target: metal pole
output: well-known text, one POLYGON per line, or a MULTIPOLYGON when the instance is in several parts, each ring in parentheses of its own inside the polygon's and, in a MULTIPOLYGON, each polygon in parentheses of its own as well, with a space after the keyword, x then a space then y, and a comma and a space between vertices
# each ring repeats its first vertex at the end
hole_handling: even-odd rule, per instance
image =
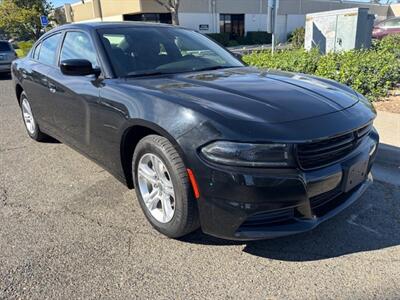
POLYGON ((272 55, 274 55, 275 49, 275 25, 276 27, 275 20, 275 5, 273 9, 273 13, 272 17, 273 19, 272 26, 273 24, 272 33, 272 47, 271 52, 272 50, 272 55))
POLYGON ((273 20, 272 25, 273 23, 272 38, 272 54, 274 54, 276 46, 277 36, 276 38, 277 24, 277 20, 279 4, 279 0, 273 0, 273 20))

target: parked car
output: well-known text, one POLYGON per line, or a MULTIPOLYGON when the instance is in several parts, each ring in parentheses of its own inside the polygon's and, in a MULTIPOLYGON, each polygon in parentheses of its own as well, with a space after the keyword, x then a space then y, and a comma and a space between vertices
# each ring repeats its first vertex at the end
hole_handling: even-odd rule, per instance
POLYGON ((374 26, 372 37, 376 39, 380 39, 388 35, 395 34, 400 34, 400 17, 395 17, 397 18, 391 18, 378 23, 374 26))
POLYGON ((11 64, 13 60, 17 58, 15 51, 10 43, 6 41, 1 41, 0 39, 0 73, 10 73, 11 69, 11 64))
POLYGON ((371 182, 370 172, 378 145, 378 135, 372 125, 376 114, 368 101, 349 87, 330 80, 305 75, 247 67, 231 53, 200 33, 170 25, 121 22, 64 25, 46 33, 34 46, 26 58, 15 61, 12 67, 16 95, 29 137, 40 141, 52 136, 94 160, 131 188, 135 187, 136 195, 146 217, 159 232, 174 238, 186 235, 200 226, 205 233, 224 238, 242 240, 270 238, 307 231, 340 212, 360 197, 371 182))

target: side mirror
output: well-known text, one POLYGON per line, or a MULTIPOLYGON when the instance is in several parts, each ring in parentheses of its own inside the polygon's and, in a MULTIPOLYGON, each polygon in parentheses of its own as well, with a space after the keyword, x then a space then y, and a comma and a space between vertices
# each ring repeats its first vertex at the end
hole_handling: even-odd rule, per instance
POLYGON ((100 69, 94 68, 92 66, 91 62, 87 60, 83 59, 71 59, 67 60, 63 60, 61 63, 60 67, 61 71, 64 75, 73 76, 80 76, 95 75, 96 77, 100 75, 101 71, 100 69))

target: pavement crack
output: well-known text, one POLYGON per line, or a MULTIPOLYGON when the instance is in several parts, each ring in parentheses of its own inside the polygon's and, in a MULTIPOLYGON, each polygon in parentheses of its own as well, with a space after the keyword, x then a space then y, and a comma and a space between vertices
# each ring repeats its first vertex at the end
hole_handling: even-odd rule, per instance
POLYGON ((20 146, 16 147, 10 147, 2 149, 0 149, 0 153, 6 152, 14 150, 18 150, 28 148, 25 146, 20 146))
POLYGON ((1 187, 0 190, 0 202, 3 206, 7 206, 8 202, 7 204, 8 196, 7 191, 6 189, 1 187))

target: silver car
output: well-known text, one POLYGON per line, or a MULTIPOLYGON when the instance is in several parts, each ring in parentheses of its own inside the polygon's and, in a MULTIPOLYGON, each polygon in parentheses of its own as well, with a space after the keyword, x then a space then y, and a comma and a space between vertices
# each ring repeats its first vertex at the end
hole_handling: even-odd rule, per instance
POLYGON ((11 69, 11 62, 17 58, 17 56, 12 46, 9 42, 5 41, 0 41, 0 73, 10 73, 11 69))

